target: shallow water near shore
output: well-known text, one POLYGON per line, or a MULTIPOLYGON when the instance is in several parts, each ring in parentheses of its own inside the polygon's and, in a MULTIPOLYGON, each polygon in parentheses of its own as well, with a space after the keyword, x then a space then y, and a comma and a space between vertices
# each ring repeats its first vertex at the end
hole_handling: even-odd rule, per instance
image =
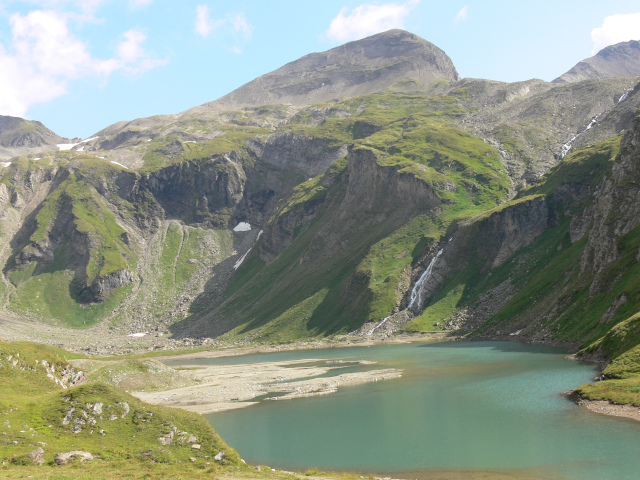
POLYGON ((265 400, 253 407, 206 415, 216 429, 249 463, 267 465, 283 469, 319 469, 366 472, 405 478, 473 478, 636 479, 640 469, 640 423, 595 414, 573 404, 561 393, 593 379, 595 367, 565 359, 566 353, 559 349, 506 342, 445 342, 284 352, 199 361, 208 364, 257 362, 302 359, 378 361, 376 368, 391 367, 404 369, 402 378, 342 388, 335 394, 319 397, 277 401, 265 400))

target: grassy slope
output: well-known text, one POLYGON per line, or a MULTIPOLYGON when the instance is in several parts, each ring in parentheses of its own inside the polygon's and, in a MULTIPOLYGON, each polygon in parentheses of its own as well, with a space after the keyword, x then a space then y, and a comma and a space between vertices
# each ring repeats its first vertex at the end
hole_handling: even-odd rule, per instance
MULTIPOLYGON (((55 224, 63 219, 68 221, 64 230, 57 232, 65 242, 55 249, 53 261, 47 264, 34 261, 16 266, 12 257, 7 264, 7 276, 16 288, 11 294, 9 308, 18 313, 43 319, 54 319, 75 327, 90 325, 100 320, 121 302, 130 291, 130 287, 126 286, 108 292, 104 304, 83 305, 77 293, 78 284, 87 285, 96 280, 122 269, 134 270, 139 256, 134 245, 127 245, 122 238, 124 231, 107 205, 111 199, 106 199, 100 195, 93 184, 116 175, 120 168, 108 162, 94 157, 73 152, 57 152, 37 161, 23 156, 4 171, 1 181, 14 187, 20 193, 22 177, 38 170, 70 169, 70 174, 46 197, 37 213, 33 230, 29 235, 29 243, 21 250, 27 253, 36 249, 39 244, 47 245, 49 233, 55 229, 55 224), (82 279, 76 278, 76 270, 81 259, 69 243, 72 236, 79 238, 84 237, 91 247, 83 268, 84 274, 82 279)), ((133 208, 120 200, 116 206, 125 215, 131 214, 133 208)))
POLYGON ((182 295, 198 293, 199 287, 199 275, 203 275, 207 268, 220 263, 228 258, 233 253, 233 233, 227 230, 210 230, 182 225, 172 222, 167 225, 150 246, 150 262, 142 274, 144 280, 132 301, 119 311, 113 320, 117 323, 124 318, 135 319, 143 312, 157 319, 166 318, 179 301, 182 295))
POLYGON ((583 385, 575 390, 581 397, 592 400, 606 400, 619 404, 632 404, 640 407, 640 311, 617 324, 601 338, 585 349, 584 353, 598 352, 613 359, 603 372, 607 380, 593 384, 583 385))
MULTIPOLYGON (((228 302, 218 314, 223 317, 235 317, 240 325, 232 332, 234 337, 250 333, 258 341, 289 341, 297 338, 351 331, 368 319, 379 319, 391 313, 398 300, 397 285, 402 272, 422 255, 426 247, 441 237, 455 218, 471 215, 492 207, 506 198, 510 183, 495 151, 480 140, 452 127, 447 120, 461 113, 454 97, 380 94, 361 97, 330 107, 337 111, 358 109, 359 113, 349 118, 328 118, 318 123, 311 120, 313 111, 303 113, 288 128, 305 135, 324 138, 337 145, 348 142, 372 149, 378 154, 378 165, 396 170, 396 175, 411 175, 433 188, 443 202, 443 211, 436 217, 426 211, 405 212, 406 217, 395 218, 392 205, 387 218, 370 225, 354 224, 341 248, 327 252, 318 238, 332 230, 341 229, 339 208, 348 184, 344 160, 339 161, 328 172, 297 187, 292 197, 284 203, 275 221, 294 214, 306 204, 323 204, 311 223, 298 225, 295 241, 268 267, 254 253, 242 265, 227 292, 228 302), (275 326, 292 325, 284 330, 275 326), (327 181, 326 175, 332 176, 335 181, 327 181), (251 318, 250 322, 244 323, 241 318, 251 318), (303 257, 305 264, 297 268, 303 257)), ((368 212, 352 212, 357 216, 368 212)))
MULTIPOLYGON (((106 480, 140 478, 149 479, 203 480, 212 478, 290 480, 308 477, 319 478, 323 477, 356 480, 365 478, 354 474, 332 474, 311 470, 297 475, 264 467, 256 469, 244 463, 237 452, 223 441, 205 418, 197 414, 176 409, 145 404, 116 387, 95 381, 106 380, 113 384, 117 379, 135 387, 142 383, 176 384, 176 372, 170 373, 150 360, 125 360, 101 361, 89 376, 89 384, 63 389, 46 376, 43 360, 54 366, 56 372, 61 372, 68 366, 67 359, 79 356, 57 348, 25 342, 8 343, 0 340, 0 476, 4 479, 106 480), (63 426, 61 420, 68 414, 70 405, 76 407, 73 418, 81 418, 83 409, 96 418, 96 424, 78 433, 71 432, 73 422, 63 426), (54 461, 56 454, 74 450, 88 451, 95 459, 85 463, 74 462, 58 466, 54 461), (28 454, 39 447, 44 449, 44 466, 33 465, 28 454), (157 438, 173 431, 177 431, 170 446, 163 446, 157 438), (201 449, 195 449, 185 440, 187 436, 182 431, 194 436, 201 449), (91 411, 97 402, 102 403, 103 415, 92 415, 91 411), (220 462, 212 458, 221 450, 226 458, 220 462), (125 415, 125 401, 129 406, 129 413, 125 415), (102 428, 105 432, 104 437, 98 433, 102 428)), ((82 362, 97 363, 87 359, 82 362)))
MULTIPOLYGON (((53 261, 46 264, 35 261, 16 266, 11 257, 6 268, 6 275, 14 286, 9 293, 9 308, 17 313, 42 320, 58 322, 73 327, 89 326, 106 318, 130 296, 134 286, 130 284, 107 292, 102 303, 83 303, 78 294, 77 268, 80 261, 84 261, 72 247, 70 238, 86 238, 90 247, 87 261, 82 266, 86 275, 83 285, 122 269, 135 271, 140 260, 140 246, 123 241, 125 231, 116 220, 113 210, 130 221, 134 216, 148 215, 145 205, 133 205, 110 190, 101 195, 95 187, 102 182, 108 183, 123 169, 107 161, 75 152, 56 152, 36 161, 28 157, 22 157, 3 171, 0 181, 21 189, 21 178, 38 170, 69 169, 71 173, 46 197, 36 215, 33 230, 23 251, 35 250, 35 244, 47 245, 51 231, 62 218, 67 220, 67 228, 57 232, 65 242, 55 249, 53 261)), ((162 317, 174 306, 179 296, 189 288, 193 277, 202 267, 202 261, 216 261, 227 257, 231 248, 229 232, 203 230, 199 228, 184 227, 184 232, 177 224, 169 227, 165 244, 157 245, 152 249, 160 254, 152 266, 153 274, 148 276, 137 304, 145 303, 155 316, 162 317), (205 243, 216 245, 213 250, 204 247, 205 243)))
POLYGON ((121 468, 129 472, 159 471, 155 466, 160 464, 159 470, 165 474, 184 475, 184 469, 208 475, 231 470, 247 471, 237 453, 225 443, 202 416, 181 410, 148 405, 114 387, 95 382, 63 390, 47 377, 43 360, 55 366, 55 371, 60 372, 67 367, 67 361, 60 355, 68 353, 33 344, 0 342, 0 414, 3 420, 0 439, 0 457, 6 465, 1 468, 3 478, 7 478, 9 472, 21 471, 19 465, 28 463, 27 453, 44 444, 46 465, 52 465, 55 454, 75 450, 89 451, 100 460, 82 467, 56 467, 58 478, 82 474, 97 478, 118 478, 110 475, 121 468), (81 410, 89 411, 88 403, 94 405, 98 402, 103 403, 103 415, 95 414, 97 423, 91 426, 87 424, 80 433, 72 433, 73 421, 65 426, 62 421, 71 406, 75 406, 74 418, 82 418, 81 410), (174 428, 196 436, 201 450, 192 449, 189 443, 179 441, 179 433, 171 446, 163 446, 157 439, 174 428), (226 459, 222 464, 211 459, 220 451, 225 451, 226 459), (125 401, 129 406, 130 412, 125 415, 125 401), (104 436, 98 433, 102 428, 105 432, 104 436))
MULTIPOLYGON (((592 299, 588 298, 588 286, 591 281, 588 275, 578 275, 580 254, 586 243, 586 237, 572 245, 569 237, 570 215, 579 213, 586 205, 570 202, 560 203, 553 194, 561 187, 596 186, 610 167, 618 151, 620 138, 616 137, 571 155, 547 173, 538 185, 521 192, 515 200, 477 216, 469 229, 467 255, 460 262, 460 268, 443 286, 435 298, 431 299, 423 315, 406 326, 406 330, 421 331, 434 330, 434 322, 446 318, 478 300, 482 294, 508 281, 517 293, 509 302, 480 329, 478 333, 512 332, 520 329, 531 321, 529 314, 538 317, 550 316, 550 320, 539 327, 550 330, 551 340, 573 343, 591 342, 603 335, 627 313, 622 310, 606 324, 599 325, 601 317, 612 302, 626 289, 636 290, 640 285, 631 285, 635 275, 633 269, 626 271, 622 280, 608 292, 592 299), (482 234, 484 226, 492 217, 509 208, 516 209, 522 202, 545 200, 555 217, 552 226, 529 245, 521 249, 499 266, 487 271, 488 253, 476 236, 482 234), (565 307, 552 313, 552 309, 558 302, 565 307)), ((628 253, 632 254, 634 246, 629 244, 628 253)))

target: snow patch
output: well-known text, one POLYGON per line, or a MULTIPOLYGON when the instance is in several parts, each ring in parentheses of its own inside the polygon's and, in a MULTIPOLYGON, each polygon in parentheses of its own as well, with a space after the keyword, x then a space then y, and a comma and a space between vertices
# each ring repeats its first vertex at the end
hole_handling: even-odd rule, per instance
POLYGON ((100 138, 99 136, 94 136, 96 137, 93 137, 83 140, 80 142, 78 143, 84 143, 100 138))
POLYGON ((515 336, 519 335, 522 331, 522 329, 518 330, 517 331, 510 334, 510 336, 515 336))
POLYGON ((245 222, 241 222, 232 230, 235 232, 240 232, 249 231, 251 230, 251 226, 249 223, 245 222))
POLYGON ((35 161, 40 160, 41 160, 41 157, 36 157, 32 159, 35 161))
MULTIPOLYGON (((126 169, 127 169, 129 168, 124 165, 118 162, 111 160, 110 162, 117 165, 122 167, 126 169)), ((99 158, 103 158, 105 157, 101 157, 99 158)))
POLYGON ((249 248, 245 254, 234 264, 233 269, 236 270, 240 267, 243 262, 252 249, 253 248, 249 248))
POLYGON ((84 146, 81 147, 76 150, 80 152, 83 151, 84 151, 84 146))
MULTIPOLYGON (((252 249, 252 247, 250 247, 244 255, 234 264, 233 269, 236 270, 240 267, 243 262, 252 249)), ((253 246, 258 241, 261 236, 264 230, 260 230, 255 240, 253 246)))
POLYGON ((2 162, 2 167, 5 168, 11 165, 12 162, 2 162))
POLYGON ((186 141, 182 142, 186 144, 187 143, 198 143, 195 141, 186 141))
POLYGON ((147 335, 149 333, 145 332, 141 332, 139 333, 134 333, 126 335, 129 337, 143 337, 147 335))
POLYGON ((625 92, 619 99, 617 103, 620 103, 626 100, 629 96, 629 92, 625 92))
POLYGON ((60 151, 66 150, 70 150, 74 147, 80 143, 69 143, 67 144, 57 144, 57 148, 58 147, 60 151))

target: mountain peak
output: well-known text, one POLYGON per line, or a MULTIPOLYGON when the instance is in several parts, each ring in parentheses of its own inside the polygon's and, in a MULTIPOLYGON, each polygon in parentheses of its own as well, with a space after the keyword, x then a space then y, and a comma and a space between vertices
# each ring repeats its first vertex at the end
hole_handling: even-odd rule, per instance
POLYGON ((26 120, 18 117, 6 116, 0 115, 0 158, 8 158, 18 155, 27 154, 49 149, 56 149, 55 144, 64 142, 64 139, 45 127, 41 122, 26 120))
POLYGON ((287 64, 248 83, 215 101, 207 103, 195 109, 234 108, 279 103, 290 103, 296 105, 304 105, 346 96, 354 96, 380 91, 392 85, 405 81, 415 90, 424 89, 439 80, 456 81, 460 78, 450 58, 438 47, 416 35, 399 29, 394 29, 359 40, 353 41, 323 52, 310 54, 287 64))
POLYGON ((592 78, 618 77, 621 76, 640 76, 640 41, 632 40, 605 47, 594 56, 577 63, 571 70, 552 81, 555 83, 570 83, 592 78))

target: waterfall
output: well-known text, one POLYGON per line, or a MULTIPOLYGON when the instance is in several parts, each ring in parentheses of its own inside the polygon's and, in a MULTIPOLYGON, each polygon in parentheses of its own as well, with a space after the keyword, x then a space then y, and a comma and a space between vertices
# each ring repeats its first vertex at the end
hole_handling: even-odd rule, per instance
POLYGON ((367 330, 366 335, 371 336, 375 331, 376 330, 386 323, 386 322, 390 317, 391 316, 387 316, 381 321, 368 331, 367 330))
POLYGON ((583 131, 577 134, 571 138, 568 142, 563 145, 560 153, 556 157, 557 161, 561 160, 568 154, 572 147, 574 141, 588 130, 594 127, 596 124, 600 115, 596 115, 598 116, 593 117, 591 121, 583 131))
POLYGON ((426 270, 422 274, 412 289, 410 298, 410 302, 406 310, 410 310, 414 305, 417 301, 418 306, 421 306, 422 302, 422 293, 423 287, 425 283, 431 276, 433 268, 438 258, 442 254, 443 250, 441 249, 431 261, 426 270))

